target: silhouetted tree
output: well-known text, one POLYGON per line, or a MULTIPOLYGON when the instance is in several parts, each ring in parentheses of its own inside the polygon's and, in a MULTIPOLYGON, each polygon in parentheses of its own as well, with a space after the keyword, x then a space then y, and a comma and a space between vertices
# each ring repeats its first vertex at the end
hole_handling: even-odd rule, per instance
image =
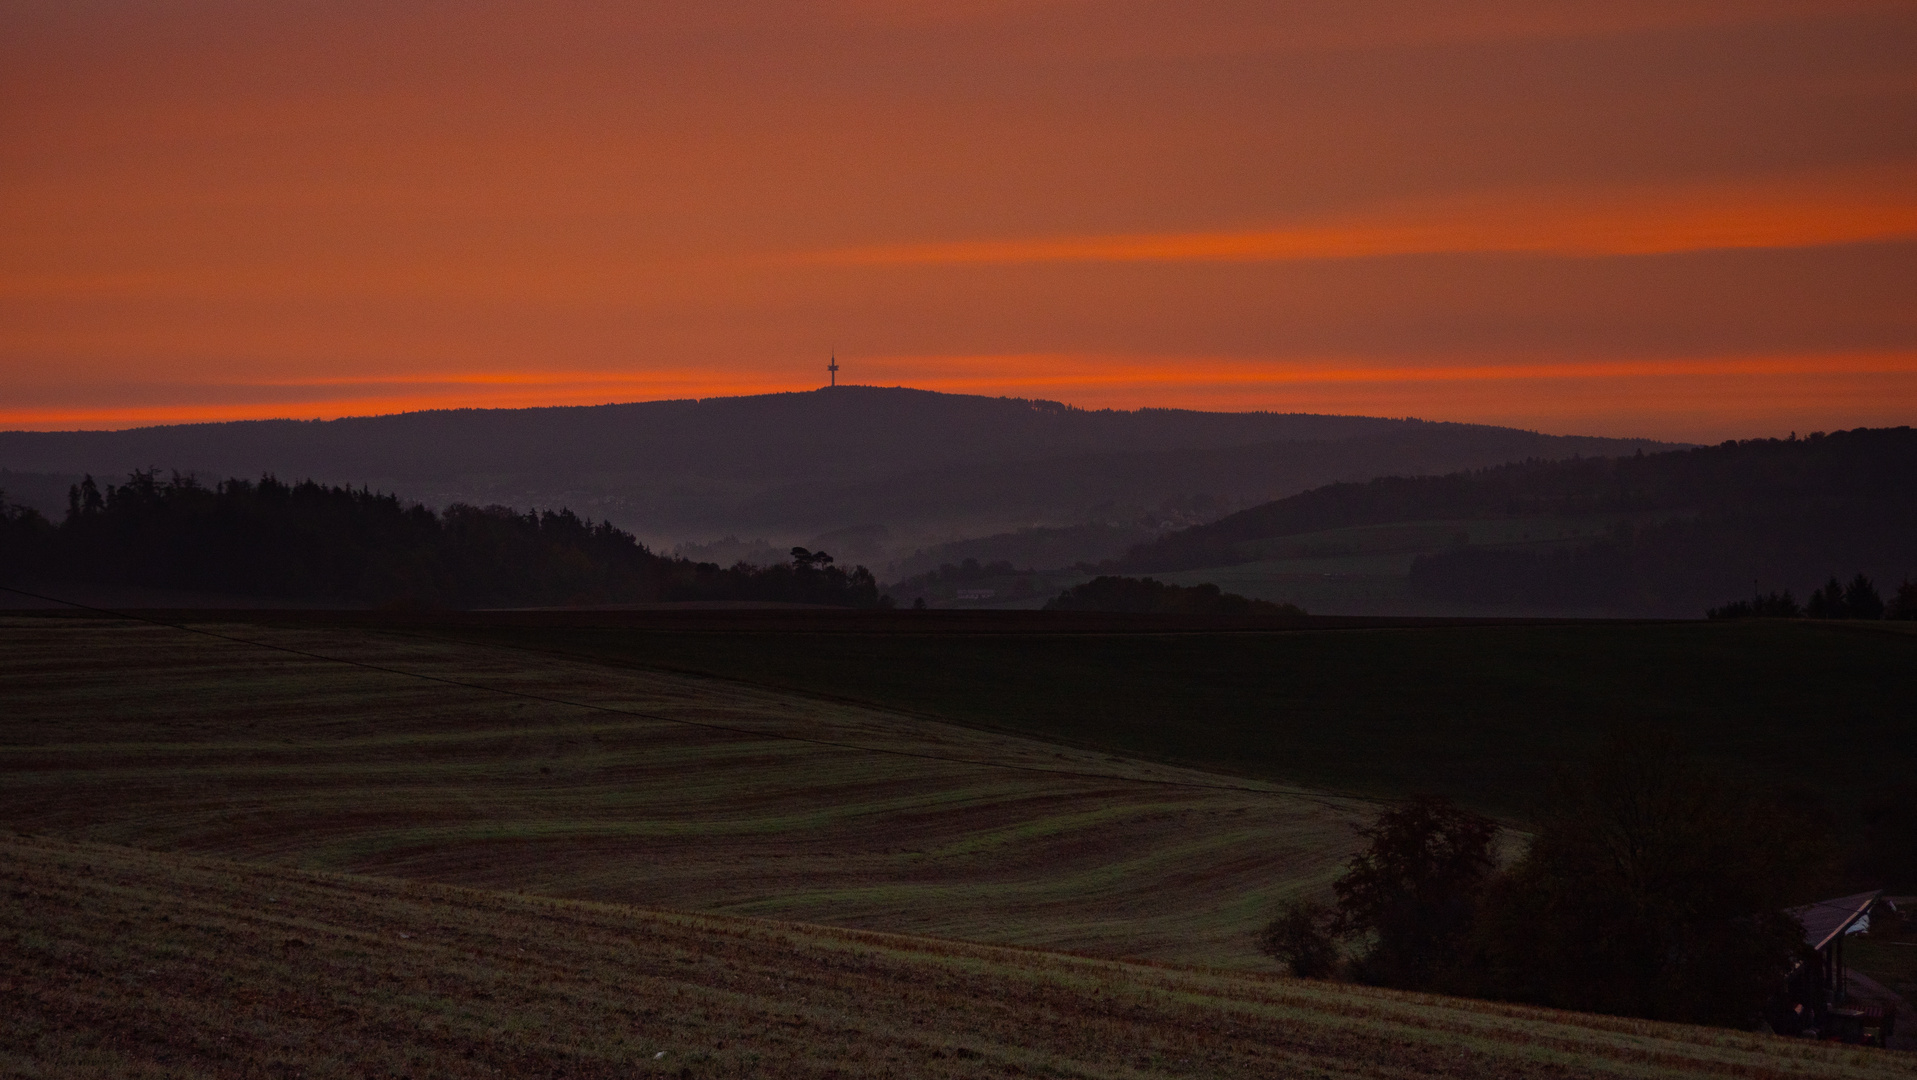
POLYGON ((1874 583, 1860 572, 1844 590, 1844 601, 1847 617, 1854 619, 1882 619, 1885 605, 1874 583))
POLYGON ((1750 601, 1738 601, 1707 610, 1707 618, 1714 620, 1753 618, 1794 618, 1802 615, 1802 610, 1789 590, 1779 593, 1775 592, 1756 596, 1750 601))
POLYGON ((1819 815, 1761 800, 1702 771, 1659 734, 1613 738, 1586 772, 1561 775, 1526 855, 1490 889, 1479 933, 1478 967, 1484 993, 1558 1007, 1682 1021, 1748 1026, 1783 979, 1803 945, 1801 927, 1783 909, 1801 899, 1829 857, 1819 815))
POLYGON ((1806 608, 1806 614, 1813 618, 1836 619, 1862 619, 1875 620, 1885 617, 1886 605, 1875 585, 1866 575, 1859 573, 1846 587, 1835 576, 1813 594, 1806 608))
POLYGON ((832 565, 834 558, 824 551, 812 552, 803 547, 794 546, 790 551, 793 569, 799 571, 822 570, 832 565))
POLYGON ((1261 952, 1286 964, 1293 974, 1307 978, 1327 978, 1336 970, 1338 950, 1333 930, 1336 913, 1324 904, 1309 900, 1294 900, 1283 906, 1277 916, 1261 930, 1258 944, 1261 952))
POLYGON ((53 532, 53 526, 35 509, 5 502, 4 492, 0 492, 0 582, 14 582, 36 572, 42 563, 45 549, 53 532))
POLYGON ((68 517, 101 513, 105 507, 104 499, 96 482, 90 474, 86 474, 81 483, 70 487, 68 517))
POLYGON ((1780 618, 1797 618, 1803 613, 1801 608, 1789 590, 1785 590, 1781 593, 1775 592, 1758 597, 1754 603, 1754 613, 1757 617, 1780 618))
POLYGON ((1368 843, 1332 885, 1338 901, 1335 928, 1342 934, 1369 935, 1372 944, 1356 964, 1356 973, 1366 981, 1403 988, 1424 989, 1461 985, 1481 891, 1495 868, 1493 845, 1499 828, 1492 820, 1465 810, 1440 796, 1420 796, 1388 811, 1359 833, 1368 843))
POLYGON ((1917 582, 1907 579, 1900 585, 1886 609, 1885 618, 1901 620, 1917 620, 1917 582))
POLYGON ((1825 619, 1843 619, 1849 617, 1844 587, 1834 575, 1825 585, 1812 593, 1806 605, 1806 615, 1812 618, 1825 619))

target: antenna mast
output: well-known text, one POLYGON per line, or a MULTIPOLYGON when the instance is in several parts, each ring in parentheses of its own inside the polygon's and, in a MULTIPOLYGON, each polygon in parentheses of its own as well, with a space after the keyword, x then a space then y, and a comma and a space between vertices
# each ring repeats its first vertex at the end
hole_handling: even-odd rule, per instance
POLYGON ((840 367, 836 362, 835 350, 829 359, 828 370, 831 379, 830 386, 836 387, 836 374, 840 367))

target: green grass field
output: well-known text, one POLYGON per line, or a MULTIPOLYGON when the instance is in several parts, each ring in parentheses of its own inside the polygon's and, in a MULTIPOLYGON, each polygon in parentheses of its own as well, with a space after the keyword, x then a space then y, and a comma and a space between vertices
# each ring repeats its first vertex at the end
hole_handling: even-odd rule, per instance
POLYGON ((1897 1078, 1917 1072, 1911 1056, 1731 1032, 1462 1001, 1246 973, 1125 962, 753 919, 681 914, 0 835, 0 1074, 66 1080, 429 1077, 1004 1077, 1553 1077, 1897 1078))
POLYGON ((1148 632, 1158 624, 1141 620, 1138 632, 1081 632, 1038 615, 991 619, 927 618, 914 633, 911 612, 883 624, 798 615, 751 622, 645 617, 566 617, 466 625, 420 623, 414 630, 647 668, 696 672, 1237 775, 1385 797, 1434 790, 1519 820, 1531 813, 1555 763, 1576 764, 1608 731, 1633 724, 1670 732, 1717 768, 1759 783, 1821 791, 1841 814, 1862 798, 1917 773, 1917 625, 1796 622, 1379 624, 1325 620, 1298 630, 1148 632))
POLYGON ((1278 791, 1203 773, 713 679, 560 659, 543 654, 360 631, 219 625, 226 632, 486 687, 598 705, 597 711, 296 656, 138 623, 18 616, 0 621, 0 673, 8 714, 0 734, 0 827, 148 848, 679 909, 755 914, 1117 955, 1267 967, 1250 938, 1281 897, 1323 887, 1351 851, 1367 806, 1350 800, 1278 791))

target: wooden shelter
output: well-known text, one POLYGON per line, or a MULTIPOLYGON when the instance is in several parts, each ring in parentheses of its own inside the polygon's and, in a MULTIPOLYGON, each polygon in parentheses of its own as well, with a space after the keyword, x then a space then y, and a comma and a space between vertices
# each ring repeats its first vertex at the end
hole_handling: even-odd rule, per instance
POLYGON ((1819 982, 1826 1005, 1842 1004, 1846 997, 1846 975, 1843 945, 1846 935, 1868 930, 1870 912, 1882 895, 1882 889, 1810 904, 1789 911, 1801 921, 1805 931, 1805 943, 1819 956, 1819 982))
POLYGON ((1810 954, 1791 974, 1772 1026, 1780 1032, 1841 1039, 1848 1042, 1869 1041, 1881 1044, 1889 1034, 1890 1021, 1878 1005, 1853 1006, 1848 990, 1848 972, 1844 955, 1845 937, 1869 929, 1871 912, 1883 898, 1881 889, 1823 901, 1788 910, 1801 922, 1810 954))

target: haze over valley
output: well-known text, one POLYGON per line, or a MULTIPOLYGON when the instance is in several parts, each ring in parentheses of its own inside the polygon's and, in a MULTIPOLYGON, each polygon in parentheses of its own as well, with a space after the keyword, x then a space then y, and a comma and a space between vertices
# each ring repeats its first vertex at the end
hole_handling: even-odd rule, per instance
POLYGON ((265 475, 389 491, 436 508, 456 503, 570 510, 625 528, 653 546, 723 563, 765 560, 798 543, 869 565, 889 581, 976 554, 1042 570, 1102 561, 1159 534, 1330 482, 1442 473, 1524 460, 1618 455, 1670 447, 1649 439, 1553 436, 1488 426, 1344 416, 1163 410, 1083 410, 1049 402, 846 385, 807 393, 571 408, 432 412, 326 421, 253 421, 94 432, 0 432, 0 490, 53 516, 65 512, 67 488, 85 473, 115 482, 136 468, 197 474, 205 482, 265 475), (1050 530, 980 546, 947 544, 1033 529, 1050 530))

